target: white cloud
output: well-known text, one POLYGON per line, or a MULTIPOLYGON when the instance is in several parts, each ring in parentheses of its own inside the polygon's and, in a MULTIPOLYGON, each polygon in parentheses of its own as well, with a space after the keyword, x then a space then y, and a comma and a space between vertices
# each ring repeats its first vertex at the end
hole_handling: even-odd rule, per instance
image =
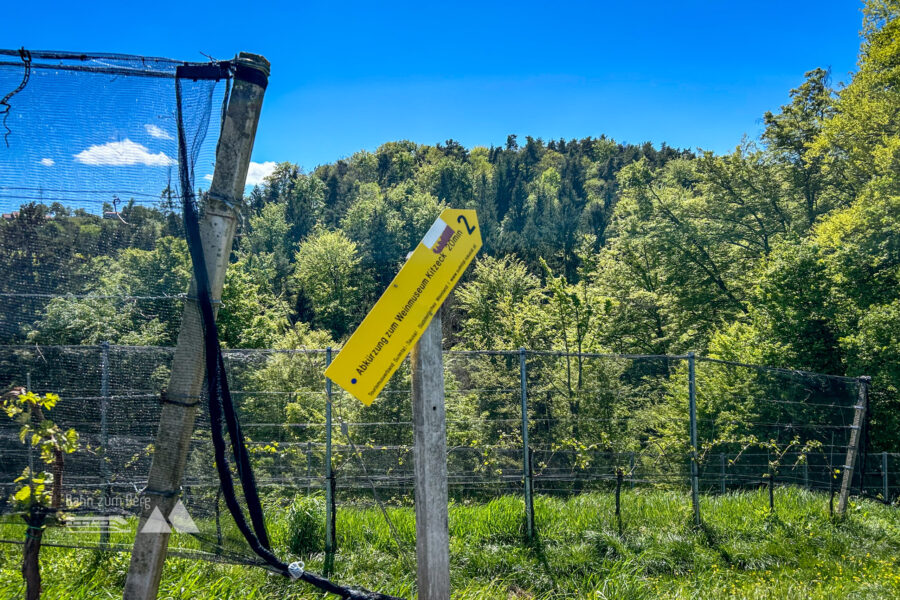
POLYGON ((161 139, 172 140, 173 138, 171 135, 159 127, 155 125, 151 124, 145 124, 145 128, 148 134, 154 138, 161 139))
POLYGON ((39 161, 41 165, 49 167, 54 166, 55 162, 53 159, 49 158, 43 158, 39 161))
POLYGON ((208 181, 212 181, 213 177, 213 175, 211 174, 207 174, 202 178, 208 181))
POLYGON ((262 183, 264 178, 272 174, 278 164, 273 161, 268 161, 261 163, 257 163, 251 161, 249 167, 246 183, 247 186, 254 186, 262 183))
POLYGON ((90 146, 89 148, 75 155, 75 161, 89 165, 118 166, 125 166, 141 164, 148 166, 173 166, 177 162, 162 152, 154 154, 142 145, 126 139, 122 141, 90 146))

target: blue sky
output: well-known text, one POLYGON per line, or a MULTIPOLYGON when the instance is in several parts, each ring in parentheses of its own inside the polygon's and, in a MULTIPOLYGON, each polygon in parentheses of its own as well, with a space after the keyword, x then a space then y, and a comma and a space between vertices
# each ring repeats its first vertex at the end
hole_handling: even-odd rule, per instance
POLYGON ((4 8, 0 36, 5 47, 118 52, 203 61, 202 53, 225 59, 242 50, 264 54, 272 63, 272 74, 254 152, 254 162, 291 160, 308 169, 397 138, 432 144, 453 138, 467 145, 502 145, 510 133, 547 139, 606 135, 621 141, 654 143, 727 152, 739 143, 743 134, 758 136, 762 114, 786 102, 789 89, 802 82, 804 72, 819 66, 832 68, 834 82, 845 81, 855 66, 862 5, 852 1, 755 1, 739 2, 645 2, 385 3, 223 2, 205 5, 185 2, 93 2, 88 5, 8 3, 4 8))

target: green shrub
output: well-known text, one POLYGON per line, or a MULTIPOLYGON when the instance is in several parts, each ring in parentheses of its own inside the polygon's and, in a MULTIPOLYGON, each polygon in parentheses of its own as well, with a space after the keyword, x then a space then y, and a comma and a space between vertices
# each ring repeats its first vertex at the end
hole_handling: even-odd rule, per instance
POLYGON ((307 555, 318 552, 324 551, 325 531, 325 500, 321 495, 297 496, 288 509, 286 533, 287 539, 287 545, 292 554, 299 555, 307 555))

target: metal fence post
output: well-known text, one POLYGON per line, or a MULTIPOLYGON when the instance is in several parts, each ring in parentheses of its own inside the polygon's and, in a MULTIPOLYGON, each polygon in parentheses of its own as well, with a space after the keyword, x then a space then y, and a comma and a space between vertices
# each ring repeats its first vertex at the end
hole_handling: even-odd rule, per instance
POLYGON ((308 441, 306 445, 306 454, 307 470, 306 474, 307 480, 307 495, 310 495, 311 491, 312 483, 312 442, 308 441))
POLYGON ((520 365, 520 380, 523 456, 523 469, 525 504, 526 522, 526 535, 529 540, 534 538, 535 529, 534 522, 533 491, 532 471, 528 431, 527 390, 526 351, 523 346, 519 351, 520 365))
POLYGON ((803 463, 803 467, 804 485, 806 490, 810 490, 809 475, 809 457, 807 456, 803 463))
POLYGON ((882 454, 882 471, 883 495, 885 502, 890 502, 889 489, 888 462, 888 454, 885 450, 882 454))
POLYGON ((855 409, 854 417, 845 463, 843 469, 843 475, 837 511, 838 515, 844 515, 847 507, 857 456, 861 439, 862 428, 864 424, 868 399, 868 386, 871 379, 864 376, 858 378, 858 400, 855 409))
MULTIPOLYGON (((335 550, 336 526, 335 495, 335 481, 332 466, 332 381, 326 377, 325 435, 326 433, 325 448, 325 482, 326 504, 326 537, 325 541, 326 561, 326 573, 330 571, 333 561, 333 555, 335 550)), ((326 368, 331 364, 332 356, 332 350, 329 346, 326 350, 326 368)))
MULTIPOLYGON (((104 483, 103 504, 104 511, 109 508, 108 504, 110 496, 109 450, 108 421, 109 395, 109 353, 110 345, 109 341, 103 341, 100 346, 101 350, 101 368, 100 391, 101 398, 100 411, 100 444, 102 451, 100 456, 101 464, 101 475, 104 483)), ((109 540, 108 518, 104 518, 101 524, 100 538, 99 542, 101 547, 105 547, 109 540)))
POLYGON ((699 489, 698 464, 698 440, 696 406, 696 388, 695 355, 694 351, 687 354, 688 359, 689 379, 689 411, 690 427, 691 461, 690 469, 692 502, 695 526, 700 526, 699 489))
POLYGON ((726 461, 724 453, 720 453, 720 468, 721 474, 720 481, 721 479, 720 488, 720 492, 725 495, 726 491, 726 461))
POLYGON ((631 450, 630 454, 629 465, 629 473, 630 487, 634 488, 635 481, 634 483, 635 460, 635 452, 631 450))
MULTIPOLYGON (((35 474, 34 463, 34 452, 32 444, 27 444, 27 452, 29 471, 31 475, 31 479, 33 479, 35 474)), ((32 392, 31 373, 27 371, 26 376, 26 392, 32 392)))

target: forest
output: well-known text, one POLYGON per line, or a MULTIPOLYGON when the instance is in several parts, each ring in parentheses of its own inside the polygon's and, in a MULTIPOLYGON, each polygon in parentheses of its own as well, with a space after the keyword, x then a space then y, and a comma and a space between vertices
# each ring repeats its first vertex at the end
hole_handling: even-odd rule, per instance
MULTIPOLYGON (((553 350, 663 355, 695 351, 711 357, 840 375, 872 377, 870 429, 873 449, 900 451, 900 189, 900 19, 890 4, 871 3, 866 10, 857 71, 841 84, 826 69, 814 68, 787 93, 781 109, 763 114, 760 139, 742 139, 731 153, 620 143, 606 137, 548 140, 510 135, 503 146, 466 148, 452 139, 432 147, 403 139, 308 171, 286 161, 247 196, 219 313, 220 338, 228 348, 338 348, 363 318, 443 206, 477 209, 485 247, 444 308, 445 347, 470 350, 553 350)), ((0 224, 0 260, 12 276, 0 282, 0 340, 3 344, 88 345, 104 341, 124 345, 174 345, 180 320, 180 295, 187 291, 191 271, 175 192, 166 188, 155 202, 130 200, 113 219, 58 204, 28 203, 0 224), (35 298, 21 292, 39 288, 55 298, 35 298)))

